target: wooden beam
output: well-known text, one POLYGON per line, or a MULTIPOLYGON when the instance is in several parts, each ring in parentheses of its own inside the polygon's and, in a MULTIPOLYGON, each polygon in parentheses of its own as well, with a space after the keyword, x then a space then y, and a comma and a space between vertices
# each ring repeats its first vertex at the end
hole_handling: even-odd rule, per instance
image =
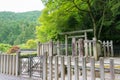
POLYGON ((68 36, 68 38, 77 38, 86 37, 83 35, 79 36, 68 36))
POLYGON ((90 29, 86 30, 82 30, 76 31, 66 32, 60 33, 60 35, 64 35, 73 34, 80 33, 89 32, 93 32, 93 29, 90 29))

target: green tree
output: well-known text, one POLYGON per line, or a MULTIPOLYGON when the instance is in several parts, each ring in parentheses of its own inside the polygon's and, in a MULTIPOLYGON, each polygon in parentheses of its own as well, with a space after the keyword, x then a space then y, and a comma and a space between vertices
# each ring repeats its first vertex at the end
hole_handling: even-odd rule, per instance
MULTIPOLYGON (((73 30, 77 30, 93 28, 94 30, 94 34, 92 35, 98 39, 112 39, 114 34, 120 34, 119 33, 119 25, 120 17, 119 19, 120 11, 120 1, 118 0, 68 0, 56 0, 42 0, 46 7, 42 14, 40 18, 40 20, 42 27, 40 28, 47 28, 46 29, 46 31, 49 25, 49 31, 51 27, 51 31, 52 29, 51 25, 52 27, 53 25, 56 29, 58 33, 61 32, 69 31, 73 30)), ((38 33, 41 33, 40 31, 37 32, 38 36, 39 35, 41 35, 45 33, 48 33, 43 29, 42 30, 42 33, 42 34, 39 34, 38 33)), ((47 34, 46 36, 40 37, 40 39, 44 37, 46 40, 48 36, 47 34)), ((119 36, 117 35, 116 37, 116 40, 119 36)), ((57 37, 57 34, 56 35, 57 37)), ((115 37, 114 38, 115 40, 115 37)))

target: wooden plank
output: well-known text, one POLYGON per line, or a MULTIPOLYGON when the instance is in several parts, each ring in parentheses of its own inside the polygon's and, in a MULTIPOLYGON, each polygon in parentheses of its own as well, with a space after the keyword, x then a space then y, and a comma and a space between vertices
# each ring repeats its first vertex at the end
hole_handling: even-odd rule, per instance
POLYGON ((105 76, 104 67, 104 60, 101 56, 99 60, 100 62, 100 78, 101 80, 105 80, 105 76))
POLYGON ((113 41, 112 40, 110 41, 111 47, 111 56, 113 57, 114 56, 113 45, 113 41))
POLYGON ((52 80, 52 56, 49 56, 49 80, 52 80))
POLYGON ((15 75, 14 71, 15 73, 15 60, 16 56, 15 55, 11 55, 13 56, 12 63, 13 64, 12 67, 12 75, 15 75))
POLYGON ((87 40, 87 32, 85 30, 84 34, 85 36, 85 40, 87 40))
POLYGON ((95 60, 98 60, 98 56, 97 49, 97 43, 95 38, 93 38, 93 42, 94 40, 93 45, 93 53, 95 60))
POLYGON ((58 39, 57 44, 57 55, 60 55, 60 43, 58 39))
POLYGON ((107 57, 110 57, 110 52, 109 41, 107 41, 107 57))
POLYGON ((6 74, 10 73, 9 72, 9 55, 5 55, 7 56, 7 60, 6 65, 7 63, 6 68, 6 74))
POLYGON ((111 80, 115 80, 115 76, 114 67, 114 60, 112 59, 110 59, 110 72, 111 80))
POLYGON ((84 55, 84 44, 83 39, 79 39, 78 43, 79 51, 78 49, 80 57, 83 57, 84 55))
POLYGON ((38 42, 37 45, 37 56, 40 56, 40 42, 38 42))
POLYGON ((66 32, 60 33, 60 35, 64 35, 71 34, 80 33, 89 32, 93 32, 93 29, 87 29, 89 30, 84 30, 76 31, 66 32))
POLYGON ((20 73, 20 52, 19 50, 16 54, 16 73, 15 71, 17 77, 20 73))
POLYGON ((87 80, 87 76, 86 63, 86 57, 83 57, 82 60, 82 78, 83 80, 87 80))
POLYGON ((69 36, 65 35, 65 54, 68 55, 68 37, 69 36))
POLYGON ((1 54, 0 56, 0 74, 1 72, 1 54))
POLYGON ((59 76, 58 75, 59 70, 58 72, 58 58, 59 57, 55 56, 55 80, 58 80, 59 76))
POLYGON ((103 45, 104 57, 108 56, 106 54, 106 50, 105 41, 103 41, 103 45))
POLYGON ((91 57, 92 55, 92 44, 93 43, 89 42, 89 53, 91 57))
POLYGON ((86 58, 88 55, 88 43, 86 42, 84 43, 85 53, 86 58))
POLYGON ((74 57, 74 64, 75 62, 74 68, 75 72, 74 70, 75 76, 75 80, 79 80, 79 75, 78 62, 78 58, 76 57, 74 57))
POLYGON ((53 41, 50 41, 49 44, 49 56, 53 56, 53 41))
POLYGON ((64 61, 64 57, 61 57, 61 80, 65 80, 65 70, 64 61))
POLYGON ((84 38, 85 36, 86 35, 82 35, 78 36, 68 36, 68 38, 84 38))
POLYGON ((5 75, 6 69, 6 55, 4 53, 4 65, 3 63, 4 67, 3 72, 5 75))
POLYGON ((9 67, 9 75, 13 74, 12 73, 12 57, 13 56, 9 55, 10 59, 9 57, 10 61, 9 59, 10 62, 9 67))
POLYGON ((3 69, 4 65, 3 67, 4 61, 4 57, 2 53, 1 58, 1 65, 2 63, 1 68, 1 73, 3 73, 3 69))
POLYGON ((92 58, 90 58, 91 68, 91 80, 95 80, 95 60, 92 56, 92 58))
POLYGON ((76 46, 76 38, 72 38, 72 56, 77 56, 77 54, 76 49, 77 51, 76 46))
POLYGON ((71 71, 71 57, 67 57, 67 73, 68 77, 67 75, 68 79, 68 80, 72 80, 71 76, 72 78, 71 71))
POLYGON ((43 70, 43 80, 47 80, 47 53, 44 53, 44 56, 43 67, 44 65, 43 70))

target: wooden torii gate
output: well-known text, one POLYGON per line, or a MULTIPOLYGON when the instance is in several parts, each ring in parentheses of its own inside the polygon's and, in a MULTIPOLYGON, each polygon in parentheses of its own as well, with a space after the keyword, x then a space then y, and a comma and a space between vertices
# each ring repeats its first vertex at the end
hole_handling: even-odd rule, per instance
POLYGON ((65 54, 68 55, 68 38, 72 38, 72 43, 75 43, 77 37, 78 38, 85 38, 83 39, 87 40, 87 33, 89 32, 93 32, 93 29, 89 29, 85 30, 81 30, 77 31, 65 32, 59 34, 61 35, 65 35, 65 54), (70 36, 68 35, 75 34, 80 34, 79 33, 84 35, 74 36, 70 36))

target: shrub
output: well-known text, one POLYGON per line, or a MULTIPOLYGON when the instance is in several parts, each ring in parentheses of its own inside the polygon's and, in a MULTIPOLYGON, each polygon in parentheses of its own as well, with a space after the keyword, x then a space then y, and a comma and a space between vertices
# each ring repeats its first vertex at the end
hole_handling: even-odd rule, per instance
POLYGON ((11 54, 12 53, 16 53, 20 48, 17 46, 12 46, 8 51, 7 53, 11 54))
POLYGON ((7 44, 5 44, 1 43, 0 46, 0 51, 4 52, 8 52, 6 51, 11 48, 11 45, 7 44))
POLYGON ((31 56, 33 57, 37 56, 37 53, 32 53, 30 54, 21 54, 20 57, 23 58, 27 58, 31 56))

